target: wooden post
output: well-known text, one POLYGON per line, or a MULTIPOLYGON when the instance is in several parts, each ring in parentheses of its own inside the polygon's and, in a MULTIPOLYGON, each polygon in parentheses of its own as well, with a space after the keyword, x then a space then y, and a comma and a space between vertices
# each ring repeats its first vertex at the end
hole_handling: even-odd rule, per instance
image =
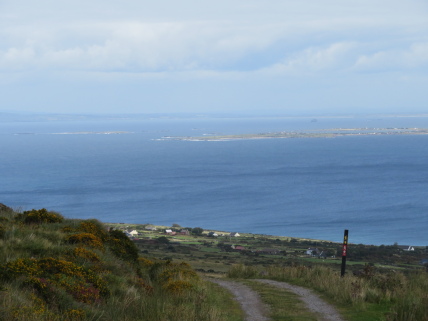
POLYGON ((348 231, 349 230, 345 229, 344 234, 344 238, 342 252, 342 261, 341 272, 341 276, 342 278, 345 274, 346 264, 346 260, 348 245, 348 231))

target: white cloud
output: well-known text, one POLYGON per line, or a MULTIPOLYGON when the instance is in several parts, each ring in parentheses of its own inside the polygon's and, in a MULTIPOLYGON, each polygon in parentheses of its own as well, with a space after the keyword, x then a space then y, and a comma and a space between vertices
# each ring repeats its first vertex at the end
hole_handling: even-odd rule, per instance
POLYGON ((353 64, 353 59, 355 54, 355 50, 358 49, 358 44, 350 42, 337 42, 324 47, 311 47, 296 53, 281 62, 260 70, 265 73, 297 75, 304 75, 328 71, 330 72, 336 70, 348 70, 353 64))
MULTIPOLYGON (((370 39, 373 43, 384 41, 385 35, 405 32, 416 38, 428 31, 428 26, 421 2, 412 0, 404 4, 396 0, 358 1, 342 2, 331 0, 321 3, 311 0, 303 0, 299 2, 273 0, 267 4, 256 0, 223 1, 202 4, 198 1, 188 0, 178 3, 164 0, 156 3, 130 0, 123 3, 93 1, 84 3, 78 0, 58 3, 50 0, 41 0, 35 8, 26 0, 5 1, 0 41, 0 70, 20 70, 24 67, 48 70, 79 70, 153 72, 197 70, 247 70, 265 68, 274 64, 276 69, 299 70, 321 70, 339 65, 345 66, 344 57, 350 49, 345 46, 370 39), (264 63, 262 57, 270 57, 264 63), (257 61, 251 65, 250 60, 257 61)), ((358 64, 371 65, 366 60, 375 60, 371 51, 360 53, 361 60, 358 64)), ((396 40, 391 37, 387 46, 396 40)))
POLYGON ((135 71, 174 70, 184 70, 198 68, 215 68, 235 60, 254 51, 263 50, 276 41, 282 35, 272 26, 257 27, 249 26, 238 27, 228 24, 221 26, 205 23, 152 23, 130 22, 119 22, 102 25, 88 26, 88 38, 80 25, 76 30, 66 27, 67 32, 60 30, 46 31, 30 37, 24 32, 21 48, 11 48, 0 51, 0 67, 11 69, 21 69, 23 61, 19 60, 18 52, 22 52, 21 57, 27 63, 48 68, 113 70, 111 69, 135 69, 135 71), (59 40, 61 33, 65 33, 71 38, 81 38, 80 43, 75 46, 68 46, 59 40), (9 51, 17 52, 14 60, 9 59, 9 51))
POLYGON ((4 69, 25 70, 31 66, 34 60, 35 54, 34 49, 29 47, 24 48, 10 48, 4 51, 0 51, 0 70, 4 69))
MULTIPOLYGON (((225 92, 241 102, 245 100, 236 93, 252 95, 246 102, 254 104, 258 90, 262 87, 271 100, 279 102, 290 87, 296 101, 321 92, 317 87, 326 78, 331 86, 350 84, 350 92, 359 86, 365 86, 376 71, 376 81, 371 81, 370 92, 382 92, 381 88, 373 88, 388 83, 391 89, 401 78, 415 85, 414 75, 425 79, 427 72, 428 42, 428 3, 424 0, 324 0, 269 0, 244 0, 204 2, 197 0, 171 1, 126 0, 122 1, 40 0, 36 4, 28 0, 2 0, 0 4, 0 79, 20 93, 30 88, 29 84, 37 84, 38 90, 33 90, 31 97, 47 97, 51 99, 51 87, 71 92, 74 87, 79 89, 68 97, 77 104, 77 93, 90 87, 100 92, 100 104, 104 93, 120 88, 131 101, 134 96, 136 106, 146 99, 156 101, 150 89, 142 95, 139 90, 131 91, 142 83, 151 88, 156 85, 161 98, 164 92, 164 86, 177 87, 190 94, 181 100, 187 102, 193 98, 194 86, 201 86, 204 94, 222 86, 225 92), (293 93, 298 82, 306 96, 299 99, 299 92, 293 93)), ((39 106, 44 106, 44 98, 40 98, 39 106)), ((12 100, 20 98, 11 94, 12 100)))
POLYGON ((397 49, 383 50, 370 54, 360 56, 357 60, 354 67, 356 70, 367 71, 386 71, 409 70, 417 69, 428 66, 428 41, 423 43, 415 43, 404 49, 397 49))

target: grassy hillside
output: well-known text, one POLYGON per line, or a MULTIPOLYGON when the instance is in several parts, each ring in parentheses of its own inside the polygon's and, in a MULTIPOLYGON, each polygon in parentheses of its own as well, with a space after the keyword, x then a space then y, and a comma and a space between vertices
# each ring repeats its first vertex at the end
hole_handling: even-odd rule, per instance
POLYGON ((283 281, 313 289, 325 299, 336 306, 348 320, 357 321, 374 321, 378 320, 399 321, 428 321, 428 273, 422 269, 405 274, 399 271, 391 270, 381 273, 372 266, 367 264, 361 275, 349 274, 341 278, 339 273, 330 267, 321 265, 309 266, 300 265, 288 266, 271 266, 261 271, 256 267, 241 265, 234 265, 227 275, 232 278, 250 279, 261 278, 283 281))
MULTIPOLYGON (((242 312, 228 292, 205 280, 201 276, 227 277, 237 279, 267 278, 285 281, 315 289, 329 301, 339 307, 349 320, 378 320, 417 321, 428 320, 428 274, 419 263, 426 255, 425 248, 420 247, 411 252, 404 251, 397 246, 372 246, 350 244, 348 272, 344 278, 339 277, 340 259, 335 256, 341 249, 340 244, 326 241, 246 234, 234 237, 224 232, 215 231, 218 236, 212 236, 201 228, 157 227, 145 225, 105 224, 95 220, 72 220, 44 209, 18 213, 0 204, 0 321, 21 320, 37 321, 76 320, 135 320, 242 321, 242 312), (138 234, 131 238, 124 233, 134 231, 138 234), (165 234, 166 228, 174 233, 165 234)), ((284 296, 249 282, 271 306, 272 315, 280 311, 286 314, 292 307, 284 303, 284 296)))
POLYGON ((240 320, 240 313, 227 293, 210 283, 203 281, 187 263, 166 260, 148 259, 139 255, 137 247, 122 231, 112 229, 95 220, 72 220, 63 218, 60 214, 43 209, 17 213, 3 206, 0 210, 0 320, 8 321, 13 320, 158 320, 240 320))
MULTIPOLYGON (((312 288, 322 295, 327 300, 342 310, 349 320, 396 320, 417 321, 428 320, 428 270, 419 263, 428 255, 425 247, 416 247, 414 251, 406 251, 397 245, 379 246, 356 244, 349 244, 347 271, 345 278, 340 278, 342 244, 326 241, 241 233, 239 237, 232 237, 229 233, 217 231, 205 231, 201 228, 164 227, 148 225, 109 224, 116 228, 130 231, 134 230, 139 233, 134 238, 134 242, 145 255, 166 259, 184 260, 197 270, 210 275, 225 275, 234 279, 257 278, 267 278, 287 282, 312 288), (217 237, 212 237, 210 232, 216 232, 217 237), (192 233, 187 235, 186 230, 192 233)), ((280 305, 272 308, 273 311, 285 308, 283 299, 279 298, 280 305)))

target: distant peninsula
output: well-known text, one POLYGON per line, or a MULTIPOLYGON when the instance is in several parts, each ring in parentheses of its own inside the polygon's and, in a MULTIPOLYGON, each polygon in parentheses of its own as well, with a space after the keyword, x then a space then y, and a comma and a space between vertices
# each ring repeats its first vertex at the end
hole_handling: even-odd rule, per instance
POLYGON ((202 136, 165 136, 156 140, 168 140, 191 141, 224 141, 239 140, 262 139, 287 138, 331 138, 345 136, 370 136, 377 135, 375 136, 386 135, 428 135, 428 128, 369 128, 365 127, 363 128, 344 128, 322 129, 311 131, 290 131, 272 132, 252 134, 221 135, 205 134, 202 136))

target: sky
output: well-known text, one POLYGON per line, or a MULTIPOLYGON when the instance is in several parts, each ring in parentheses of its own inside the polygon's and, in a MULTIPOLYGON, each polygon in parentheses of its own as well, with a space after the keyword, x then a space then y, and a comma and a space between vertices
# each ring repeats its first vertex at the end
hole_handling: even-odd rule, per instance
POLYGON ((428 1, 424 0, 292 0, 218 0, 214 1, 186 0, 177 1, 169 0, 90 0, 0 0, 0 111, 16 111, 62 113, 212 113, 291 114, 408 113, 428 113, 428 1))

